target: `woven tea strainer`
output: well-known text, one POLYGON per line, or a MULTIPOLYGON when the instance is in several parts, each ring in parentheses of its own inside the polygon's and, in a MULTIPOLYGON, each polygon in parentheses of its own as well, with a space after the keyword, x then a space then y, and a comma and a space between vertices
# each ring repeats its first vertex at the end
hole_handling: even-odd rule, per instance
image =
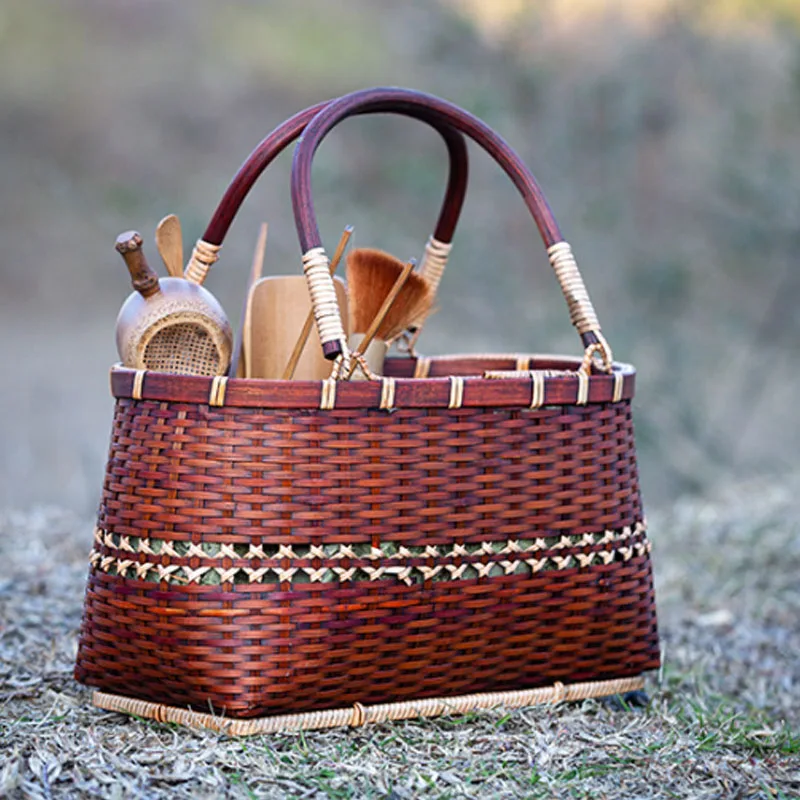
POLYGON ((159 279, 147 263, 142 247, 142 238, 137 232, 129 231, 117 237, 116 248, 126 262, 135 290, 122 306, 117 320, 116 337, 118 351, 124 365, 131 368, 168 373, 212 376, 226 374, 230 362, 233 337, 231 327, 219 302, 195 280, 172 277, 159 279))

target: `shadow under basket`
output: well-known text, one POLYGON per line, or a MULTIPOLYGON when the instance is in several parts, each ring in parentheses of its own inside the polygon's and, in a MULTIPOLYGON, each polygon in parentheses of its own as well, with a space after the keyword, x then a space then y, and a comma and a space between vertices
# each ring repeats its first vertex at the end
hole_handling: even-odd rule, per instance
POLYGON ((632 366, 615 363, 611 374, 578 375, 580 360, 557 357, 479 356, 388 359, 383 380, 361 382, 252 380, 169 375, 113 368, 110 382, 116 402, 110 452, 94 542, 76 670, 77 680, 102 690, 94 700, 101 707, 216 728, 256 733, 276 729, 268 720, 230 728, 231 719, 280 716, 282 728, 317 727, 448 711, 611 694, 641 687, 641 674, 660 665, 649 545, 640 500, 630 408, 635 376, 632 366))

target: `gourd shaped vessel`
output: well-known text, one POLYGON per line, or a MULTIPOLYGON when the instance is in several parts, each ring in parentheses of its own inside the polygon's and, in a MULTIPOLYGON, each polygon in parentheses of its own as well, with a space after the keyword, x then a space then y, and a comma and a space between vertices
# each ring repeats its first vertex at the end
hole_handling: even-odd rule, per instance
POLYGON ((116 328, 116 344, 123 365, 134 369, 186 375, 222 375, 227 372, 232 352, 232 329, 221 305, 209 291, 189 279, 171 277, 159 279, 147 263, 142 247, 142 238, 136 231, 122 233, 117 239, 116 248, 126 262, 135 291, 127 298, 119 313, 116 328))

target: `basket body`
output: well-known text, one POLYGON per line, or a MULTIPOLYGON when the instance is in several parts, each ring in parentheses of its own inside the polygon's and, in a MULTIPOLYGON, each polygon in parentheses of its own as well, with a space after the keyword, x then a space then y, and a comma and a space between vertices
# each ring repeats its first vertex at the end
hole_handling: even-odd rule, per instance
MULTIPOLYGON (((333 402, 319 382, 229 380, 222 404, 210 379, 114 370, 111 385, 117 398, 106 477, 92 553, 76 672, 79 681, 121 695, 244 717, 331 708, 354 703, 375 703, 633 676, 659 666, 659 655, 650 558, 640 499, 630 405, 635 383, 633 369, 615 364, 615 375, 592 375, 582 396, 575 377, 548 377, 537 408, 530 408, 532 379, 490 380, 481 377, 486 369, 515 369, 520 358, 466 357, 431 361, 427 378, 413 378, 419 367, 412 358, 388 361, 389 380, 340 384, 333 402)), ((574 367, 574 363, 530 358, 525 368, 574 367)))

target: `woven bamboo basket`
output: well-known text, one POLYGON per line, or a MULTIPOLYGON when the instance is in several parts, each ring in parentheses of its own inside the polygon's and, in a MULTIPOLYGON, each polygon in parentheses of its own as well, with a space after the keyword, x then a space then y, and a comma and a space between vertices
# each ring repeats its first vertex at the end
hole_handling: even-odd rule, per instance
POLYGON ((201 253, 216 252, 246 192, 276 154, 303 130, 293 164, 291 194, 321 343, 335 364, 333 378, 321 382, 196 377, 112 368, 111 387, 116 400, 109 458, 95 535, 75 675, 98 690, 94 701, 102 707, 243 733, 344 724, 592 696, 639 688, 643 673, 660 665, 650 554, 639 490, 631 409, 635 378, 634 367, 613 361, 576 264, 534 177, 503 140, 475 117, 443 100, 401 88, 361 91, 300 113, 267 137, 237 173, 198 246, 201 253), (315 150, 330 129, 352 114, 389 111, 420 118, 441 130, 450 154, 450 175, 442 212, 427 249, 444 266, 466 187, 465 133, 488 152, 512 178, 538 226, 585 350, 581 356, 479 355, 390 357, 380 380, 347 381, 347 348, 311 200, 310 167, 315 150))

